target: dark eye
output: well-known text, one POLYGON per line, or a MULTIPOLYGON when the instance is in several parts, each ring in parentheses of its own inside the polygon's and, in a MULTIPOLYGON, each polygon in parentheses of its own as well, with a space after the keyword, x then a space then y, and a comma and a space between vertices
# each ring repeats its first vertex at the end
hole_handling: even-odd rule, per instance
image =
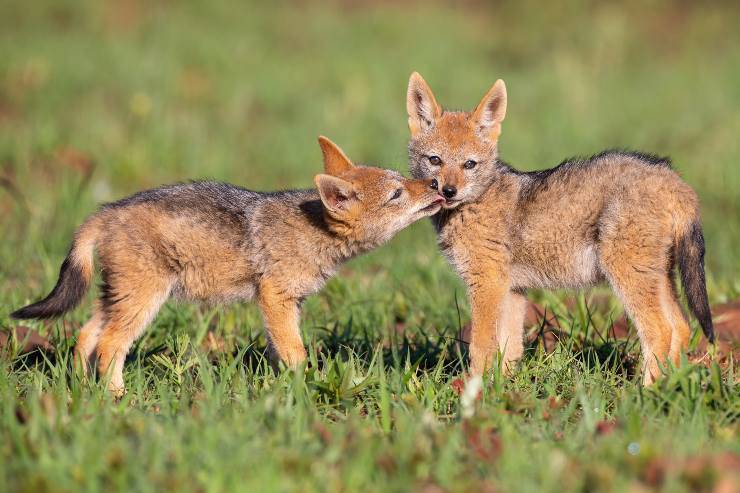
POLYGON ((428 159, 431 165, 437 166, 441 165, 442 161, 441 160, 438 156, 429 156, 428 159))
POLYGON ((399 199, 403 192, 403 190, 402 188, 398 188, 394 193, 390 199, 390 200, 394 200, 399 199))
POLYGON ((477 164, 477 162, 473 160, 467 160, 464 164, 464 168, 467 169, 473 169, 477 164))

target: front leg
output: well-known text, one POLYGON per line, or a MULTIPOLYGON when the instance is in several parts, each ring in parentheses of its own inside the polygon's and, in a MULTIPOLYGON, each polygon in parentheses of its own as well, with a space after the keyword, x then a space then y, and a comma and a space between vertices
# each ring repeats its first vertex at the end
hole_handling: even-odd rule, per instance
POLYGON ((295 297, 291 296, 272 279, 266 277, 259 285, 259 303, 271 348, 280 360, 289 367, 294 368, 306 359, 307 354, 301 338, 299 324, 299 300, 295 297))
POLYGON ((502 301, 499 322, 496 337, 498 346, 498 350, 501 354, 501 367, 508 374, 510 374, 516 363, 521 357, 523 353, 524 320, 526 312, 527 300, 522 292, 512 291, 508 291, 502 301))
POLYGON ((482 375, 486 370, 490 370, 493 366, 496 353, 499 349, 499 329, 503 322, 502 313, 504 302, 509 291, 508 278, 500 267, 480 270, 470 276, 468 284, 472 316, 469 352, 470 356, 470 371, 472 375, 482 375))

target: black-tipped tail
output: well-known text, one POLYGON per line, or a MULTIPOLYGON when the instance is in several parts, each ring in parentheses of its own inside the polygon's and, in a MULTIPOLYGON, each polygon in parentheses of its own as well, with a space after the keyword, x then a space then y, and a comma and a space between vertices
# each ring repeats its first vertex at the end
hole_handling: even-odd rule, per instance
POLYGON ((690 226, 687 233, 678 241, 677 259, 683 286, 690 310, 699 322, 706 337, 709 342, 714 342, 714 331, 710 308, 707 295, 704 265, 705 245, 701 226, 698 221, 690 226))
POLYGON ((89 286, 89 280, 80 266, 73 261, 71 251, 60 268, 59 278, 56 285, 48 296, 42 300, 22 308, 14 312, 10 316, 17 319, 44 319, 56 317, 74 308, 81 301, 89 286))

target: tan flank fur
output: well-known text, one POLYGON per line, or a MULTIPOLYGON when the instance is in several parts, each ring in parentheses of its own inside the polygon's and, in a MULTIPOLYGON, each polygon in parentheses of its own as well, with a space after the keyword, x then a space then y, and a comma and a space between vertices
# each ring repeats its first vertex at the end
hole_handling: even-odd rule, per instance
POLYGON ((470 364, 472 374, 480 374, 492 366, 498 351, 501 366, 508 371, 523 352, 523 319, 527 288, 582 288, 606 280, 623 303, 638 332, 644 357, 643 383, 652 384, 668 361, 678 364, 687 347, 690 329, 679 305, 672 272, 677 263, 689 305, 710 341, 714 336, 707 298, 703 263, 704 247, 696 193, 672 170, 668 159, 635 152, 607 151, 590 158, 569 160, 554 168, 535 172, 519 172, 498 159, 498 141, 506 111, 507 94, 504 82, 498 79, 473 112, 443 111, 422 76, 414 72, 409 80, 407 106, 411 136, 409 147, 409 165, 413 177, 431 179, 447 200, 440 213, 433 217, 441 249, 467 285, 472 312, 470 364))
POLYGON ((46 299, 14 312, 15 318, 48 318, 58 316, 74 307, 82 298, 93 276, 93 250, 97 251, 104 286, 89 321, 82 328, 76 348, 77 360, 85 367, 95 355, 100 373, 109 375, 109 388, 116 393, 124 392, 123 368, 126 354, 168 298, 220 302, 255 299, 259 302, 273 353, 288 366, 295 366, 307 358, 299 330, 299 307, 303 298, 319 290, 341 262, 380 245, 412 222, 438 212, 443 201, 427 180, 408 180, 395 171, 354 165, 336 145, 322 136, 319 141, 323 153, 325 172, 314 177, 317 189, 261 193, 222 183, 200 182, 169 186, 143 192, 103 207, 78 228, 71 250, 61 269, 58 283, 46 299))

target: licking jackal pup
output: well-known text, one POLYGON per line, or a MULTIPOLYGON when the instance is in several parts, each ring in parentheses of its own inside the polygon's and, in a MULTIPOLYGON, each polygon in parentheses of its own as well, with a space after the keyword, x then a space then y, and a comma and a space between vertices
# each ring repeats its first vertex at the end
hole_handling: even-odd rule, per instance
POLYGON ((636 152, 606 151, 586 159, 570 159, 554 168, 532 172, 516 171, 498 158, 498 139, 506 112, 507 98, 504 82, 498 79, 473 112, 444 111, 437 103, 430 88, 416 72, 410 78, 407 96, 408 121, 411 134, 409 145, 409 168, 415 178, 431 179, 446 200, 442 210, 432 218, 441 249, 467 285, 472 312, 472 324, 470 345, 471 373, 478 374, 491 367, 495 353, 500 353, 502 367, 508 370, 523 352, 523 325, 526 301, 524 294, 528 288, 579 288, 608 280, 637 328, 644 358, 644 384, 652 383, 668 360, 677 365, 688 344, 690 328, 679 305, 672 272, 677 264, 689 306, 709 340, 713 341, 713 326, 705 287, 704 248, 698 199, 694 191, 670 168, 670 160, 636 152))
POLYGON ((13 318, 54 318, 76 307, 87 290, 93 274, 93 250, 97 250, 102 276, 102 292, 89 321, 82 327, 76 346, 76 359, 86 367, 96 349, 99 372, 109 375, 109 388, 119 394, 124 387, 122 370, 127 352, 169 297, 216 302, 257 299, 262 312, 271 348, 282 362, 293 367, 307 358, 299 330, 299 301, 320 289, 342 261, 381 245, 410 223, 439 211, 443 200, 427 181, 407 179, 395 171, 352 164, 340 148, 326 138, 319 137, 326 172, 314 178, 317 189, 259 193, 224 183, 198 182, 168 186, 140 193, 104 206, 79 227, 54 289, 46 298, 12 313, 13 318))

